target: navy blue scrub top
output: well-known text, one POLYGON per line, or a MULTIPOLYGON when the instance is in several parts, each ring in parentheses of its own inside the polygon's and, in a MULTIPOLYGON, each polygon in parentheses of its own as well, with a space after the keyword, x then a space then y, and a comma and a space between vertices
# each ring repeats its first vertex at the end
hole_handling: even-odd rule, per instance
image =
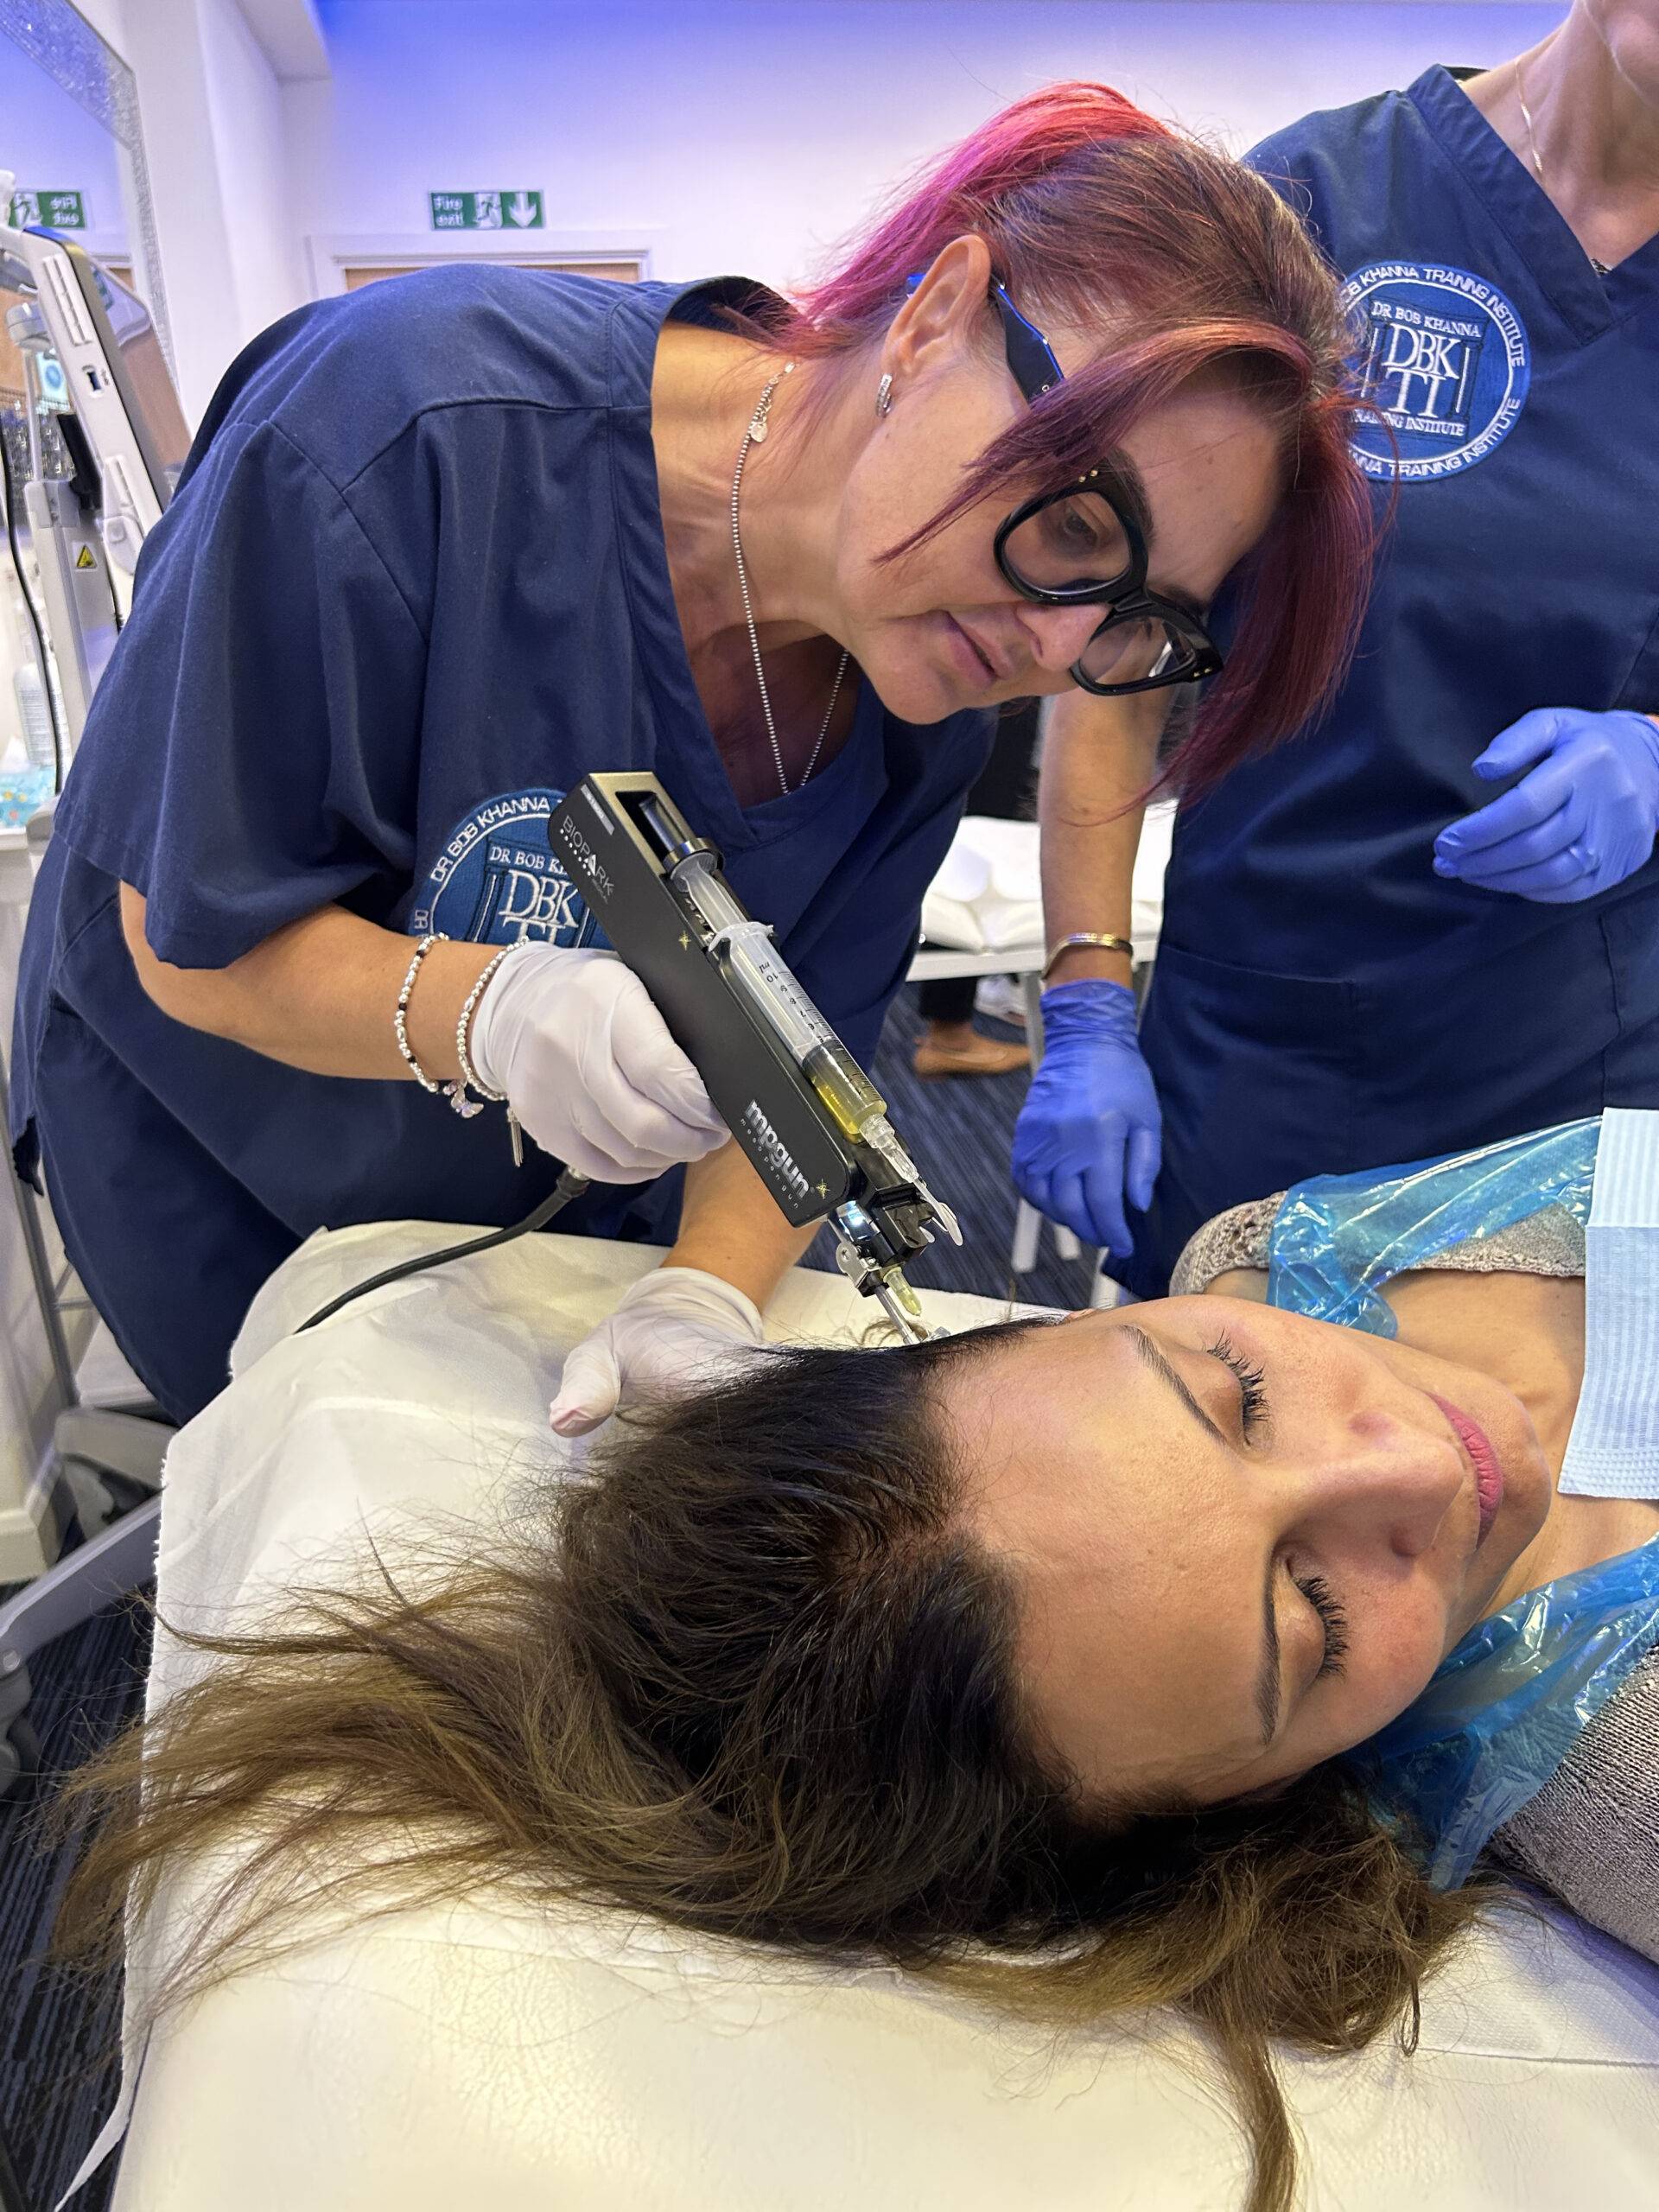
POLYGON ((1142 1035, 1165 1111, 1165 1171, 1129 1275, 1143 1295, 1159 1290, 1188 1234, 1215 1211, 1310 1175, 1419 1158, 1624 1104, 1659 1105, 1659 867, 1652 862, 1602 898, 1566 907, 1444 881, 1432 872, 1435 834, 1497 795, 1471 765, 1502 728, 1535 707, 1659 709, 1659 241, 1601 277, 1533 175, 1487 124, 1449 71, 1432 67, 1412 87, 1300 121, 1249 157, 1306 219, 1345 282, 1363 360, 1398 444, 1366 425, 1355 447, 1379 499, 1398 498, 1357 660, 1331 716, 1179 816, 1160 946, 1142 1035))
MULTIPOLYGON (((491 942, 584 943, 593 925, 547 844, 550 810, 588 770, 652 768, 694 826, 723 849, 732 881, 856 1056, 868 1060, 912 952, 921 900, 989 747, 992 717, 970 713, 925 728, 897 721, 865 683, 845 747, 800 791, 740 810, 699 702, 671 595, 649 425, 652 359, 664 316, 715 322, 725 302, 765 307, 753 285, 632 286, 521 270, 460 267, 388 282, 287 316, 240 356, 213 401, 173 505, 143 550, 132 614, 89 719, 29 914, 17 1017, 13 1125, 25 1166, 39 1142, 71 1252, 146 1381, 187 1334, 208 1344, 211 1382, 253 1287, 283 1251, 316 1228, 405 1217, 502 1224, 524 1216, 552 1185, 553 1165, 532 1148, 516 1171, 499 1109, 467 1122, 413 1084, 320 1077, 170 1021, 142 992, 119 930, 118 882, 144 894, 149 941, 162 960, 192 969, 224 967, 283 925, 332 900, 385 927, 491 942)), ((597 1186, 559 1222, 594 1234, 671 1238, 678 1209, 678 1175, 625 1191, 597 1186)))

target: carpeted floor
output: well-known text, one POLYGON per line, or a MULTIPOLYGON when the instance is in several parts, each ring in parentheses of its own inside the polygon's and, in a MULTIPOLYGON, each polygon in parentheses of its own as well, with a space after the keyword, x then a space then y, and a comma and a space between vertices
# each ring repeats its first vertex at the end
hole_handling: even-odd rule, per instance
MULTIPOLYGON (((119 2013, 118 1979, 73 1980, 44 1961, 73 1848, 41 1848, 37 1835, 42 1790, 39 1783, 0 1805, 0 2138, 10 2148, 25 2196, 16 2212, 50 2212, 112 2101, 119 2013)), ((965 1236, 963 1249, 938 1243, 912 1271, 918 1284, 1006 1296, 1014 1207, 1007 1161, 1026 1077, 918 1084, 910 1071, 910 1052, 919 1024, 912 992, 896 1004, 874 1069, 897 1129, 938 1196, 957 1211, 965 1236)), ((111 1608, 46 1649, 30 1668, 35 1690, 29 1717, 41 1735, 46 1774, 74 1766, 138 1709, 147 1639, 142 1608, 131 1602, 111 1608)), ((1058 1261, 1046 1233, 1037 1268, 1018 1285, 1020 1298, 1058 1305, 1083 1304, 1088 1297, 1091 1255, 1068 1265, 1058 1261)), ((114 2161, 75 2201, 75 2212, 104 2212, 113 2186, 114 2161)), ((832 1265, 827 1233, 810 1255, 814 1264, 832 1265)), ((1016 1033, 986 1025, 1003 1038, 1016 1033)))
MULTIPOLYGON (((46 1784, 41 1780, 0 1803, 0 2133, 10 2150, 23 2196, 19 2212, 48 2212, 97 2132, 111 2101, 120 2007, 119 1976, 73 1977, 46 1960, 60 1896, 73 1861, 73 1848, 49 1847, 40 1832, 46 1784)), ((34 1691, 29 1718, 42 1740, 42 1777, 72 1768, 113 1736, 140 1707, 149 1625, 141 1604, 130 1600, 108 1609, 44 1649, 29 1669, 34 1691)), ((112 2168, 76 2199, 76 2212, 103 2212, 113 2179, 112 2168)))

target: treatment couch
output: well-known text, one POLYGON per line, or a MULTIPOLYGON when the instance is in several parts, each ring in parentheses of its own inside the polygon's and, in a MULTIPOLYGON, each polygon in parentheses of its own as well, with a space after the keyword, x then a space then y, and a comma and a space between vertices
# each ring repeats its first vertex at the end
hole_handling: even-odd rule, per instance
MULTIPOLYGON (((130 2054, 130 2121, 120 2152, 114 2212, 1229 2212, 1241 2200, 1241 2139, 1182 2029, 1157 2020, 1058 2053, 884 1971, 826 1973, 606 1916, 536 1916, 499 1894, 319 1928, 304 1949, 218 1986, 130 2054)), ((563 1353, 654 1254, 544 1235, 378 1293, 304 1337, 289 1332, 339 1290, 455 1232, 404 1224, 315 1237, 262 1291, 237 1344, 232 1386, 175 1441, 165 1487, 158 1592, 162 1618, 201 1626, 419 1515, 487 1535, 558 1462, 543 1417, 563 1353)), ((1420 2049, 1407 2060, 1386 2042, 1351 2061, 1287 2063, 1311 2212, 1613 2212, 1659 2204, 1659 1970, 1562 1916, 1558 1925, 1481 1935, 1427 1993, 1420 2049)), ((869 1313, 837 1277, 797 1270, 773 1306, 774 1333, 822 1336, 863 1329, 869 1313)), ((990 1301, 930 1294, 947 1324, 997 1317, 990 1301)), ((159 1688, 191 1665, 162 1639, 159 1688)))

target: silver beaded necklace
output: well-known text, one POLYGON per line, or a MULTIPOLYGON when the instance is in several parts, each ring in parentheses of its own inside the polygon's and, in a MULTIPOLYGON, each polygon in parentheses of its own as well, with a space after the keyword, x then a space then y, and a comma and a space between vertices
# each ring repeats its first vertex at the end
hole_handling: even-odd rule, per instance
MULTIPOLYGON (((731 499, 732 531, 741 592, 765 721, 783 796, 791 794, 765 677, 739 526, 740 492, 745 465, 751 446, 765 442, 770 408, 776 391, 796 365, 791 361, 766 385, 744 435, 733 480, 731 499)), ((850 656, 843 649, 818 737, 796 790, 810 779, 822 751, 850 656)))

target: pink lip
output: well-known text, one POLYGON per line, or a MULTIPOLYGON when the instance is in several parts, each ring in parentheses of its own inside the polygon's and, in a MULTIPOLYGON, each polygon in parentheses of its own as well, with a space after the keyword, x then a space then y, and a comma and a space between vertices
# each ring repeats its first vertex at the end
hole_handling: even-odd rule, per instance
POLYGON ((976 666, 980 666, 982 677, 992 683, 999 683, 1006 679, 1007 671, 1001 665, 999 658, 976 634, 957 619, 946 613, 944 620, 966 644, 976 666))
POLYGON ((1479 1523, 1477 1544, 1483 1543, 1495 1519, 1505 1490, 1505 1478, 1497 1455, 1485 1433, 1465 1413, 1434 1394, 1429 1394, 1456 1433, 1473 1470, 1479 1513, 1479 1523))

